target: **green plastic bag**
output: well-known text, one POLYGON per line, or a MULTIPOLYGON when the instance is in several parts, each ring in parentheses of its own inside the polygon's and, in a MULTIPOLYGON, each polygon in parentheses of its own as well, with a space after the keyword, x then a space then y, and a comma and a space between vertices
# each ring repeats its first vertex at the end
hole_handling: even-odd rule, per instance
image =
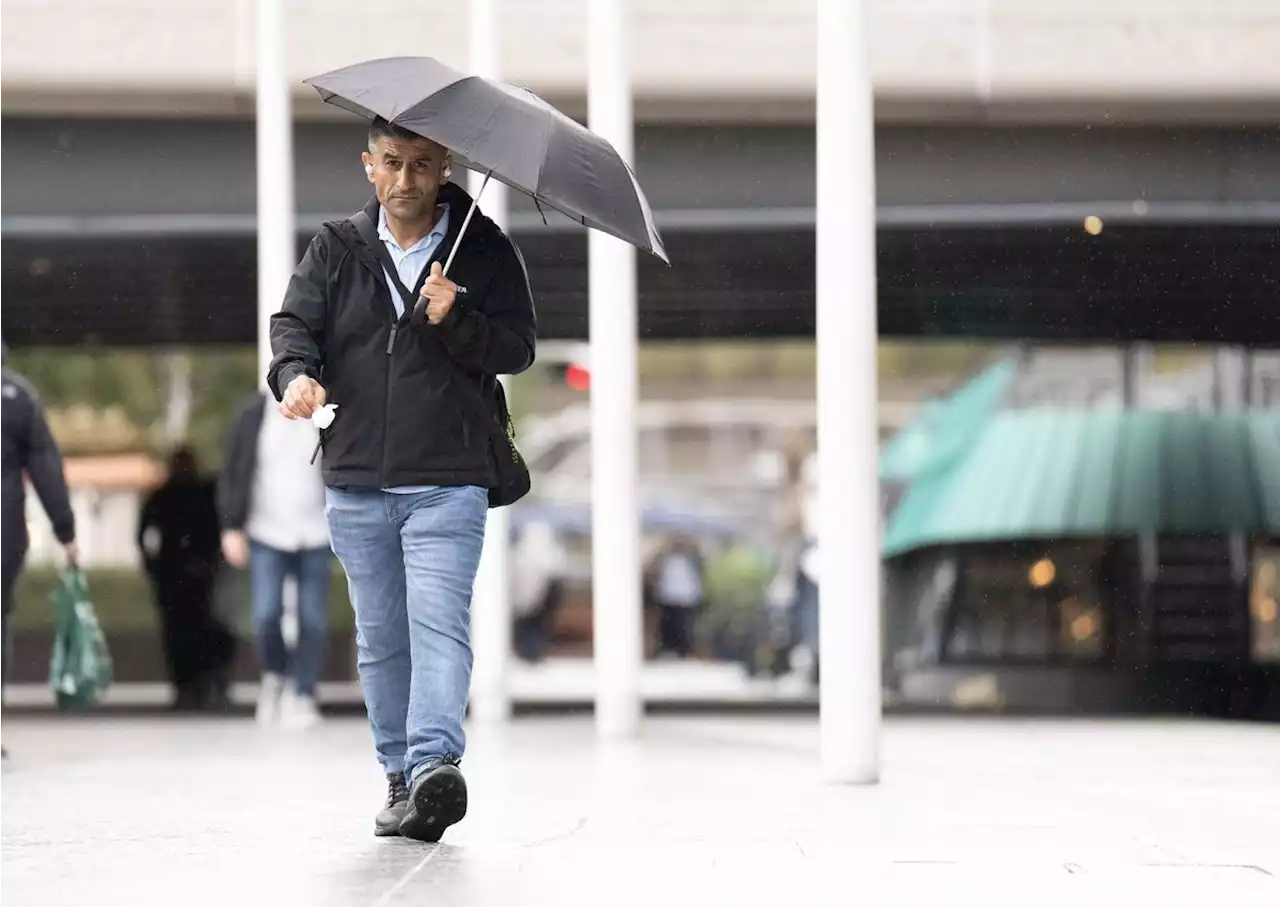
POLYGON ((58 706, 63 709, 85 708, 97 704, 113 681, 113 666, 106 640, 90 598, 84 573, 78 569, 71 569, 62 573, 59 584, 51 594, 50 599, 56 609, 57 623, 50 665, 50 681, 58 706))

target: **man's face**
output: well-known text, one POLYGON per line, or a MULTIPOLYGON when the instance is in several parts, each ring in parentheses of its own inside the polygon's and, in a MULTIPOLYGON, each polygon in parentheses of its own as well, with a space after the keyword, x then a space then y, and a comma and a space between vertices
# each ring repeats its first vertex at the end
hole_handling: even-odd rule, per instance
POLYGON ((362 154, 362 160, 372 168, 369 178, 374 185, 377 198, 390 214, 400 219, 412 221, 431 218, 439 189, 445 180, 444 172, 451 167, 451 160, 445 149, 428 139, 401 140, 388 137, 380 137, 370 152, 362 154))

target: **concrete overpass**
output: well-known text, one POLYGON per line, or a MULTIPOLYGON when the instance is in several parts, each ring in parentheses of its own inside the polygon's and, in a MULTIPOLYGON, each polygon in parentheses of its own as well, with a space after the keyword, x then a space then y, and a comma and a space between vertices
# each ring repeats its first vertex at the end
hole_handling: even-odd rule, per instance
MULTIPOLYGON (((880 325, 885 334, 907 336, 950 334, 1056 339, 1205 340, 1280 346, 1280 320, 1273 313, 1280 272, 1280 132, 1240 126, 1124 127, 884 124, 878 142, 880 325), (1091 236, 1081 225, 1089 214, 1102 218, 1103 232, 1091 236)), ((72 120, 9 118, 3 122, 3 332, 10 344, 98 341, 109 343, 252 342, 255 322, 254 164, 252 123, 242 120, 192 119, 72 120)), ((710 126, 664 123, 639 129, 637 166, 669 238, 673 269, 640 261, 641 328, 649 337, 805 335, 813 332, 813 128, 773 124, 710 126)), ((512 227, 531 267, 545 337, 580 338, 586 335, 586 239, 581 230, 565 223, 546 224, 517 198, 512 227)), ((324 220, 354 211, 368 190, 357 161, 363 128, 352 121, 300 123, 297 128, 299 242, 304 242, 324 220)))

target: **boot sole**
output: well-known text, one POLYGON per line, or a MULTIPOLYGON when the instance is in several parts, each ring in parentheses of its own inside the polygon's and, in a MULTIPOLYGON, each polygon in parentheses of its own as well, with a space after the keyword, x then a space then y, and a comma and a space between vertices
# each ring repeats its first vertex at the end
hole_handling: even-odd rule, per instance
POLYGON ((465 781, 460 771, 455 766, 445 765, 431 772, 413 791, 409 808, 399 827, 399 832, 402 836, 429 843, 438 843, 446 829, 462 820, 467 813, 467 790, 465 781))

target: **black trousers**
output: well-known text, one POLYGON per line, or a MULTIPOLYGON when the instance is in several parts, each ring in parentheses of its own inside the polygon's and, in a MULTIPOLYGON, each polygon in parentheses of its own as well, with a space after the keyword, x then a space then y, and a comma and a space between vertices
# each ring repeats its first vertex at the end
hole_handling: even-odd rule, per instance
POLYGON ((160 617, 163 645, 169 677, 177 692, 180 704, 198 705, 225 695, 235 651, 235 636, 213 618, 212 611, 215 572, 213 566, 198 561, 164 566, 152 576, 160 617))
POLYGON ((659 603, 659 651, 673 653, 682 658, 692 654, 694 646, 694 627, 698 611, 696 607, 680 605, 669 605, 659 603))
MULTIPOLYGON (((22 555, 7 555, 0 553, 0 659, 8 660, 9 650, 9 615, 13 610, 13 596, 18 587, 18 577, 22 575, 22 555)), ((6 677, 4 669, 0 669, 0 683, 4 683, 6 677)), ((8 668, 9 664, 4 664, 4 668, 8 668)))
POLYGON ((532 662, 540 660, 546 653, 551 641, 553 619, 563 594, 563 581, 553 580, 549 584, 542 600, 535 611, 515 619, 513 630, 513 646, 518 656, 526 661, 532 662))
POLYGON ((6 547, 0 555, 0 583, 2 583, 2 629, 3 661, 0 665, 0 689, 6 683, 10 672, 12 657, 12 641, 10 633, 10 618, 14 608, 16 587, 25 558, 25 547, 10 550, 6 547))
POLYGON ((22 572, 22 564, 25 553, 17 553, 17 551, 0 551, 0 615, 8 614, 13 608, 13 596, 18 587, 18 578, 22 572))

